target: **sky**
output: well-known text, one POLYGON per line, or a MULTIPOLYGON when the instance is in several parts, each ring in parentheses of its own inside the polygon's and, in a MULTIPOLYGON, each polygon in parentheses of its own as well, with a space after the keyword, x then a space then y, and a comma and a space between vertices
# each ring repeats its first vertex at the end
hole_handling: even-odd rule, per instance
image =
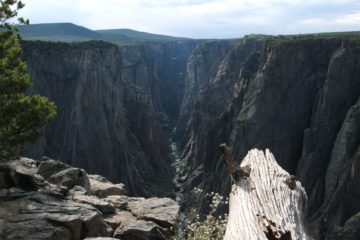
POLYGON ((44 23, 69 22, 95 30, 102 29, 130 28, 136 30, 175 36, 198 38, 232 38, 241 37, 247 34, 292 34, 343 31, 360 31, 360 0, 23 0, 26 6, 19 14, 29 19, 31 23, 44 23))

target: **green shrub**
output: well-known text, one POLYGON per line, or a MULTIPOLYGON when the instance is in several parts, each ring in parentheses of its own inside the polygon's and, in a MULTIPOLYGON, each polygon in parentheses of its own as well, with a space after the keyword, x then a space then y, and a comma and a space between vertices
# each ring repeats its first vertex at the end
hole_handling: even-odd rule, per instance
MULTIPOLYGON (((211 239, 214 240, 218 240, 223 239, 226 227, 228 217, 227 214, 217 214, 218 210, 222 207, 228 204, 228 198, 226 198, 217 193, 212 192, 204 195, 209 201, 209 210, 206 215, 201 219, 195 208, 189 210, 190 216, 196 214, 196 218, 186 220, 185 227, 186 225, 185 233, 186 239, 191 240, 207 240, 211 239)), ((203 194, 203 190, 195 188, 192 194, 191 198, 195 198, 200 195, 203 194)))
MULTIPOLYGON (((56 106, 46 98, 38 95, 32 96, 27 96, 23 93, 30 86, 30 82, 26 64, 21 58, 20 36, 18 35, 16 27, 8 23, 9 20, 17 16, 17 11, 25 6, 21 1, 13 0, 0 1, 0 96, 0 161, 6 161, 17 158, 24 149, 25 143, 34 141, 40 136, 42 127, 52 120, 56 114, 56 106)), ((19 18, 20 23, 26 23, 25 19, 19 18)))

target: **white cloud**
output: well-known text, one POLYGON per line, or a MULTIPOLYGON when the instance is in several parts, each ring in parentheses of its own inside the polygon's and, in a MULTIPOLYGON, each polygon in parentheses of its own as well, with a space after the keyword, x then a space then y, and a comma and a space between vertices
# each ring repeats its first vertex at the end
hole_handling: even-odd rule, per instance
POLYGON ((360 11, 359 11, 356 13, 345 15, 339 18, 335 19, 335 23, 337 23, 343 25, 355 25, 360 23, 360 11))
MULTIPOLYGON (((352 13, 333 16, 329 16, 322 18, 317 17, 304 19, 298 21, 294 23, 295 29, 304 29, 307 31, 301 31, 302 33, 309 32, 318 32, 341 31, 360 31, 360 11, 352 13)), ((296 33, 290 30, 289 33, 296 33)))
POLYGON ((167 0, 60 0, 25 0, 26 6, 22 15, 29 18, 32 23, 47 22, 72 22, 93 29, 120 28, 131 28, 139 30, 173 35, 204 38, 221 37, 236 37, 251 33, 281 34, 318 31, 328 31, 333 27, 335 31, 344 30, 360 30, 360 2, 356 0, 167 0))

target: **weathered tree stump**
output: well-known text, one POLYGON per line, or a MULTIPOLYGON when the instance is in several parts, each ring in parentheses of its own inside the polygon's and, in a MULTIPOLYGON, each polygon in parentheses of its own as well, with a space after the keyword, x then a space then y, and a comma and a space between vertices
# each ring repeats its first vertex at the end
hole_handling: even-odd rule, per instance
POLYGON ((223 143, 220 148, 224 155, 225 164, 233 180, 232 189, 229 200, 229 216, 224 240, 305 240, 312 239, 308 234, 305 215, 306 211, 307 196, 304 189, 299 182, 295 181, 295 177, 290 175, 278 165, 272 153, 268 150, 264 152, 257 149, 250 150, 239 167, 236 163, 229 148, 223 143))

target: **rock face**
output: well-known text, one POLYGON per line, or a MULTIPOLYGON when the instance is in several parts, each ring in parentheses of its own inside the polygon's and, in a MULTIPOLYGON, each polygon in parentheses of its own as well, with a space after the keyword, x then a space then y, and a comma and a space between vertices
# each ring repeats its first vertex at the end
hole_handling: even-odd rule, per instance
POLYGON ((226 57, 220 66, 215 79, 208 84, 198 95, 182 144, 182 164, 188 167, 183 168, 184 190, 190 190, 194 185, 204 189, 226 193, 230 190, 229 181, 224 169, 221 165, 220 154, 216 152, 216 146, 221 142, 228 142, 233 148, 234 154, 239 160, 243 158, 249 149, 257 147, 261 149, 270 148, 281 166, 303 184, 309 197, 309 212, 313 234, 317 239, 350 234, 349 228, 357 225, 356 215, 359 211, 358 190, 360 185, 358 168, 360 142, 359 127, 360 69, 360 47, 356 41, 344 38, 298 38, 288 39, 261 37, 249 37, 242 40, 226 57))
MULTIPOLYGON (((179 172, 179 180, 185 193, 195 187, 227 194, 230 190, 228 175, 222 165, 217 147, 220 142, 228 142, 239 162, 251 148, 268 149, 273 152, 280 166, 302 183, 308 195, 310 226, 315 239, 357 239, 359 220, 360 152, 359 116, 360 94, 360 44, 347 37, 286 37, 250 36, 238 41, 225 41, 202 43, 192 41, 124 47, 120 49, 114 45, 103 43, 63 44, 59 43, 24 43, 24 57, 27 61, 34 85, 32 91, 47 96, 58 104, 58 117, 47 129, 44 138, 35 146, 31 146, 28 155, 38 158, 44 154, 85 169, 89 172, 104 175, 112 181, 124 182, 129 193, 137 195, 157 195, 171 192, 170 150, 167 135, 173 127, 177 125, 182 168, 179 172)), ((122 197, 107 196, 109 191, 105 188, 96 193, 122 209, 127 209, 129 201, 138 201, 122 197)), ((53 179, 56 184, 63 182, 60 194, 70 186, 64 179, 73 174, 65 172, 53 179)), ((10 181, 5 175, 0 176, 0 184, 5 185, 10 181)), ((37 184, 30 181, 22 187, 32 189, 37 184)), ((21 176, 28 179, 28 173, 25 169, 21 176)), ((141 223, 142 228, 153 229, 145 223, 141 223)))
POLYGON ((195 101, 200 91, 207 87, 210 82, 215 79, 220 64, 224 59, 226 55, 235 45, 237 41, 224 40, 220 41, 208 41, 198 44, 192 53, 188 61, 186 73, 185 86, 180 108, 179 118, 177 126, 177 136, 180 137, 183 135, 187 122, 189 119, 192 112, 195 101))
POLYGON ((35 42, 23 42, 24 57, 27 62, 33 84, 30 93, 39 93, 46 96, 55 102, 58 107, 58 116, 47 128, 44 137, 38 144, 30 146, 26 155, 35 158, 46 155, 85 169, 90 172, 103 175, 114 181, 124 182, 130 193, 140 195, 170 195, 172 190, 169 144, 162 127, 177 116, 185 74, 187 58, 196 43, 191 41, 182 43, 156 44, 152 45, 119 48, 111 44, 100 42, 94 42, 75 44, 35 42))
POLYGON ((172 42, 164 44, 160 43, 154 43, 137 46, 131 46, 121 47, 120 50, 122 57, 122 78, 130 84, 134 85, 137 89, 141 89, 144 93, 142 97, 144 101, 148 102, 156 114, 157 119, 163 127, 170 125, 169 127, 173 127, 176 120, 178 119, 179 111, 185 85, 186 71, 189 57, 199 41, 181 41, 177 42, 172 42))
POLYGON ((265 47, 265 41, 261 40, 249 40, 245 39, 238 44, 235 48, 231 50, 219 67, 216 76, 199 94, 196 102, 183 139, 181 143, 182 157, 183 165, 187 166, 183 178, 186 181, 184 187, 188 190, 202 182, 202 180, 209 179, 206 186, 219 190, 211 184, 217 184, 223 186, 228 183, 225 171, 216 171, 221 177, 225 182, 217 183, 212 179, 218 177, 213 175, 218 160, 220 156, 217 149, 219 142, 227 142, 232 126, 231 116, 229 116, 232 112, 232 103, 234 87, 241 72, 239 68, 246 66, 257 68, 258 62, 261 52, 265 47), (207 176, 202 173, 209 173, 213 173, 207 176))
MULTIPOLYGON (((86 185, 88 190, 79 185, 63 185, 62 181, 54 183, 50 181, 53 177, 66 170, 73 171, 77 170, 81 172, 84 179, 90 179, 84 170, 72 167, 63 163, 49 159, 40 163, 30 159, 23 158, 8 163, 0 165, 0 238, 6 240, 20 240, 24 239, 45 240, 62 240, 99 239, 129 239, 133 240, 168 239, 173 235, 176 228, 175 223, 179 209, 178 205, 172 199, 153 198, 149 199, 128 197, 124 195, 119 195, 117 191, 107 192, 105 199, 91 194, 101 188, 99 182, 92 186, 93 181, 86 185), (58 167, 47 168, 47 174, 43 174, 45 162, 58 167), (141 206, 147 209, 144 213, 135 206, 141 206), (120 198, 122 204, 116 204, 120 198), (127 207, 133 203, 134 207, 127 207), (40 173, 46 176, 44 178, 40 173)), ((118 186, 97 175, 96 179, 101 179, 107 189, 117 189, 118 186)), ((67 175, 69 182, 82 184, 78 180, 78 176, 72 175, 67 175)))

